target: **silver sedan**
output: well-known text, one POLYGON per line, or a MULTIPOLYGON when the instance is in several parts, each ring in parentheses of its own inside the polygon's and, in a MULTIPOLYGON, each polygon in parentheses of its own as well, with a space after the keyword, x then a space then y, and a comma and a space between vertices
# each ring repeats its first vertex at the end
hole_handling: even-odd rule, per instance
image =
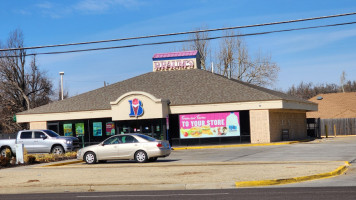
POLYGON ((153 138, 146 135, 140 134, 124 134, 120 135, 116 135, 111 137, 96 145, 93 145, 80 149, 77 154, 77 159, 83 160, 88 164, 93 164, 97 162, 104 162, 108 160, 134 160, 137 162, 141 163, 149 161, 156 161, 158 157, 165 157, 169 156, 171 152, 171 148, 168 141, 162 140, 157 140, 153 138))

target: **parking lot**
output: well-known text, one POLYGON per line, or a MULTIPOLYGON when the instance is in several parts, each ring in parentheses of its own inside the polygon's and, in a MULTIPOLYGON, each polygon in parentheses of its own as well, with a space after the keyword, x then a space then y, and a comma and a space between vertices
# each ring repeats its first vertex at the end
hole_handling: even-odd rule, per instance
POLYGON ((171 189, 203 189, 226 188, 235 188, 235 182, 242 181, 280 179, 318 174, 333 171, 345 161, 353 161, 356 157, 356 136, 346 138, 334 138, 318 140, 310 142, 287 145, 226 148, 191 150, 174 150, 170 156, 151 163, 138 164, 132 161, 119 161, 89 165, 82 163, 70 164, 59 166, 51 166, 47 164, 20 167, 1 170, 1 180, 4 184, 0 185, 0 193, 39 192, 58 192, 107 191, 171 189))

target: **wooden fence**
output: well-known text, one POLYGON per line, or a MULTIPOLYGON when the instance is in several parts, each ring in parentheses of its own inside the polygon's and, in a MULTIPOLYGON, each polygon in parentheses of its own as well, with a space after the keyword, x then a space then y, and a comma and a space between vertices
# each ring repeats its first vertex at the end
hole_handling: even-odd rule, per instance
POLYGON ((0 139, 15 139, 17 134, 16 133, 14 134, 0 134, 0 139))
POLYGON ((339 119, 320 119, 320 132, 322 136, 325 136, 325 130, 327 129, 328 136, 333 136, 334 134, 339 135, 356 135, 356 118, 341 118, 339 119))

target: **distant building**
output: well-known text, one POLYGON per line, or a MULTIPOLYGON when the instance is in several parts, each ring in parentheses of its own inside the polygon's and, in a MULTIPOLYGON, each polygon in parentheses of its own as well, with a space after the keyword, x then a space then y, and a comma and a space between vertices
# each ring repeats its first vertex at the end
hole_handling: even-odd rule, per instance
POLYGON ((324 94, 320 94, 308 100, 310 101, 318 104, 318 110, 316 111, 307 112, 307 118, 317 118, 326 119, 349 118, 356 118, 356 92, 352 92, 348 93, 336 93, 324 94))
MULTIPOLYGON (((347 93, 340 93, 320 94, 308 100, 318 104, 318 111, 313 111, 307 112, 308 123, 313 121, 312 119, 320 119, 318 126, 322 135, 325 135, 325 124, 328 128, 328 134, 331 135, 335 134, 340 135, 356 135, 356 92, 351 92, 347 93)), ((315 120, 316 124, 318 120, 315 120)))

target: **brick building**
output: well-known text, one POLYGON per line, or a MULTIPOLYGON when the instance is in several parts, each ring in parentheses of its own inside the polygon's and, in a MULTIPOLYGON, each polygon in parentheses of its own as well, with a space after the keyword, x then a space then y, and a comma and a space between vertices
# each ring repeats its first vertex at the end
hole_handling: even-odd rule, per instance
POLYGON ((136 132, 147 134, 160 139, 169 139, 173 145, 218 144, 247 142, 256 143, 268 143, 282 140, 282 131, 287 129, 288 139, 301 139, 306 137, 306 111, 317 111, 317 104, 293 97, 286 94, 232 79, 200 69, 198 51, 189 51, 159 54, 155 54, 153 58, 153 71, 101 88, 60 101, 55 102, 17 114, 18 123, 29 123, 31 128, 51 129, 63 135, 83 136, 86 143, 98 143, 113 134, 136 132))

